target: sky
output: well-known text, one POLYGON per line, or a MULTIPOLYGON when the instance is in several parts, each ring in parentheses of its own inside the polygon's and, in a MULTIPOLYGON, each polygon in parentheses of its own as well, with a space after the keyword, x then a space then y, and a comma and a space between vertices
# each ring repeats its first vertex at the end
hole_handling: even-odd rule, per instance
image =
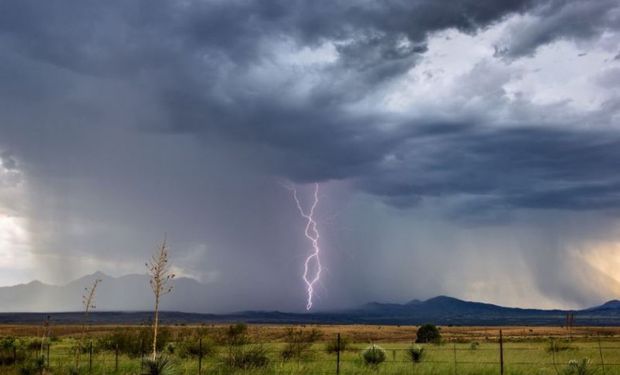
POLYGON ((61 284, 98 270, 114 276, 145 272, 144 263, 166 235, 175 273, 226 289, 214 304, 239 309, 277 309, 303 312, 306 302, 302 263, 312 249, 288 186, 297 186, 303 205, 311 204, 313 183, 319 183, 318 223, 323 271, 315 292, 315 309, 343 308, 372 301, 399 302, 445 295, 512 306, 576 308, 597 304, 620 296, 620 4, 614 0, 461 0, 446 2, 423 0, 352 1, 348 0, 148 0, 128 1, 62 0, 56 1, 10 0, 0 1, 0 285, 6 286, 35 280, 61 284))

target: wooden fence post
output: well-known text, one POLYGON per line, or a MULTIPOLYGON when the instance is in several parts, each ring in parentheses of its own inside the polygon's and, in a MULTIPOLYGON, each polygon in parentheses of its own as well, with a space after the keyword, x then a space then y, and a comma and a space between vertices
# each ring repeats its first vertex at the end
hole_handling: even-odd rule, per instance
POLYGON ((504 373, 504 361, 503 342, 503 334, 501 329, 500 329, 499 333, 499 337, 500 357, 500 374, 503 375, 504 373))
POLYGON ((141 358, 140 363, 140 370, 142 373, 142 371, 144 367, 144 341, 145 340, 141 339, 140 344, 140 354, 141 358))
POLYGON ((453 342, 454 366, 454 375, 457 375, 457 360, 456 345, 456 341, 453 342))
POLYGON ((203 351, 202 340, 202 336, 199 340, 199 345, 198 364, 198 374, 201 375, 202 371, 202 361, 203 351))
POLYGON ((601 344, 600 335, 597 335, 598 341, 599 352, 601 363, 601 367, 603 375, 605 375, 605 367, 603 353, 601 344))
POLYGON ((49 369, 50 366, 50 348, 51 344, 49 341, 47 344, 47 365, 49 369))
POLYGON ((341 341, 341 336, 339 332, 337 335, 337 353, 336 374, 339 375, 340 373, 340 359, 341 341))
POLYGON ((89 344, 89 373, 92 373, 92 362, 93 350, 93 346, 92 339, 89 344))
POLYGON ((116 344, 115 347, 115 372, 118 372, 118 368, 119 352, 118 344, 116 344))

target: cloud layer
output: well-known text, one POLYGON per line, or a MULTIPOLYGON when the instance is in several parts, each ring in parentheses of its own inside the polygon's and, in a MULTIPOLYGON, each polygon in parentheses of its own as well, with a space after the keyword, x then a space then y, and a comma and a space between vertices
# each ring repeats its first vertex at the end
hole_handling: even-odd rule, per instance
POLYGON ((280 181, 323 183, 327 261, 331 261, 324 288, 324 307, 363 302, 368 299, 425 297, 439 292, 512 304, 543 304, 542 299, 570 305, 597 302, 618 290, 590 266, 581 256, 591 245, 615 241, 619 202, 617 168, 620 155, 618 29, 620 8, 615 1, 458 1, 440 5, 430 1, 351 2, 347 1, 75 1, 45 2, 17 0, 0 4, 0 209, 25 222, 28 247, 35 258, 30 270, 52 280, 104 268, 133 272, 164 232, 177 239, 179 271, 206 280, 227 281, 241 308, 298 308, 300 283, 282 289, 283 280, 297 280, 305 246, 299 220, 280 181), (508 258, 522 267, 497 289, 524 284, 506 295, 488 285, 497 275, 485 269, 503 264, 508 258), (469 272, 430 281, 416 272, 425 258, 434 259, 435 270, 447 273, 458 258, 469 272), (411 228, 428 225, 436 233, 450 231, 455 234, 445 242, 411 228), (556 268, 582 276, 569 281, 548 270, 556 268), (483 270, 475 266, 482 256, 495 259, 483 270), (461 240, 485 231, 491 240, 461 240), (542 224, 553 236, 538 232, 530 223, 542 224), (405 259, 410 268, 401 269, 396 259, 405 259), (460 258, 443 246, 462 250, 460 258), (393 279, 372 284, 391 272, 393 279), (384 255, 378 263, 369 260, 378 253, 384 255), (363 276, 350 273, 365 268, 363 276))

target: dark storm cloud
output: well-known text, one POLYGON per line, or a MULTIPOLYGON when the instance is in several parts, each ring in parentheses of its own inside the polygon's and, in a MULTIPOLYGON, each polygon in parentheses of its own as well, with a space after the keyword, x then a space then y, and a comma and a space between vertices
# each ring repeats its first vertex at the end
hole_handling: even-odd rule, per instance
MULTIPOLYGON (((587 2, 461 1, 444 4, 426 1, 368 3, 271 1, 153 2, 62 2, 10 1, 0 4, 0 27, 3 54, 14 53, 80 74, 120 79, 154 93, 165 118, 155 129, 192 134, 204 139, 215 135, 260 146, 276 172, 297 181, 352 179, 359 181, 362 188, 393 203, 409 205, 426 196, 466 194, 497 202, 497 206, 598 208, 616 206, 615 181, 610 174, 618 157, 616 135, 530 128, 485 131, 485 123, 456 127, 423 119, 413 121, 379 113, 352 112, 346 106, 367 97, 383 83, 408 71, 426 49, 426 38, 431 32, 451 28, 471 33, 515 12, 531 11, 545 23, 517 34, 509 50, 511 54, 523 54, 557 38, 593 36, 610 27, 617 14, 614 1, 587 2), (272 43, 289 40, 298 47, 335 43, 337 61, 314 72, 319 80, 307 94, 292 98, 286 85, 256 80, 250 69, 272 58, 278 47, 272 43)), ((143 129, 153 129, 154 124, 140 124, 143 129)), ((56 89, 64 83, 50 81, 56 89)))
POLYGON ((376 175, 362 180, 362 186, 375 194, 388 197, 392 201, 402 201, 409 197, 422 197, 462 195, 479 200, 476 209, 501 208, 618 209, 620 204, 620 180, 615 174, 620 156, 620 135, 614 131, 595 131, 546 129, 537 127, 486 129, 479 127, 463 126, 438 137, 434 128, 426 134, 418 133, 392 148, 393 155, 377 166, 376 175))
MULTIPOLYGON (((44 271, 78 277, 87 265, 125 272, 124 265, 142 264, 164 231, 170 235, 176 265, 191 276, 216 279, 222 287, 214 310, 257 308, 301 308, 299 268, 307 245, 299 228, 304 228, 288 192, 275 181, 282 178, 296 182, 343 181, 325 184, 321 207, 327 245, 325 283, 332 294, 325 306, 366 302, 373 298, 407 298, 411 296, 464 290, 464 280, 477 284, 488 269, 497 270, 489 253, 498 252, 512 262, 520 261, 522 250, 510 240, 512 230, 473 233, 487 247, 461 250, 474 258, 489 260, 485 266, 445 250, 463 247, 462 238, 436 235, 460 230, 460 222, 422 220, 429 201, 453 215, 494 218, 523 209, 570 210, 575 213, 618 209, 620 134, 614 129, 620 102, 610 94, 600 109, 574 114, 561 104, 537 105, 515 93, 509 101, 505 85, 511 76, 509 60, 494 60, 501 68, 481 62, 446 93, 437 84, 435 103, 414 103, 399 111, 385 109, 382 98, 433 52, 431 40, 449 28, 475 37, 518 14, 533 26, 514 32, 499 49, 512 58, 533 53, 538 46, 560 39, 589 40, 614 27, 615 5, 609 1, 386 1, 382 2, 318 1, 43 1, 0 1, 0 158, 24 189, 1 194, 28 202, 18 209, 28 220, 29 246, 44 271), (427 277, 427 266, 436 271, 447 279, 427 277), (377 198, 390 205, 375 205, 377 198)), ((613 233, 613 228, 575 230, 568 223, 527 248, 527 263, 538 263, 536 282, 569 302, 593 301, 594 297, 576 281, 545 273, 564 253, 564 246, 552 247, 554 239, 570 231, 577 241, 591 233, 613 233)), ((598 82, 612 92, 615 73, 611 69, 598 82)), ((522 235, 535 239, 547 216, 522 235)), ((442 79, 442 67, 426 76, 442 79)), ((566 262, 563 271, 582 266, 566 262)))

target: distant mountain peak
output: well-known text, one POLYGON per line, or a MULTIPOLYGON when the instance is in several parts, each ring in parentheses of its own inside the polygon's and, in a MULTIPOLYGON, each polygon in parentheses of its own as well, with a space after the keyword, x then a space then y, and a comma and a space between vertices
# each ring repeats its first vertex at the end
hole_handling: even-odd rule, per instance
POLYGON ((425 302, 427 303, 438 302, 466 302, 462 300, 454 297, 444 295, 440 295, 426 300, 425 302))
POLYGON ((606 302, 599 306, 594 307, 588 310, 620 310, 620 300, 615 299, 606 302))

